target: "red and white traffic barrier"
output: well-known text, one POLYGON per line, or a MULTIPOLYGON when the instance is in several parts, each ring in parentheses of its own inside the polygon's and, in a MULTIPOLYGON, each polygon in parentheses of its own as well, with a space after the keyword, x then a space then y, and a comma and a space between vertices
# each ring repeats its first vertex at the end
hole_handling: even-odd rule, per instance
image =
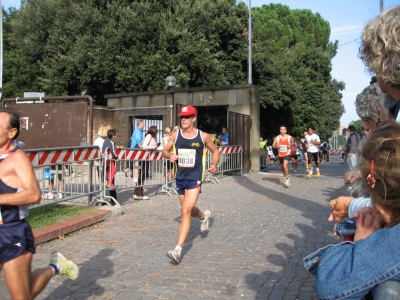
POLYGON ((43 150, 38 150, 34 149, 25 151, 32 163, 33 167, 39 166, 59 164, 70 163, 78 163, 83 161, 87 161, 97 159, 100 157, 100 153, 99 148, 95 146, 79 148, 81 147, 70 149, 72 148, 67 149, 63 148, 43 150))

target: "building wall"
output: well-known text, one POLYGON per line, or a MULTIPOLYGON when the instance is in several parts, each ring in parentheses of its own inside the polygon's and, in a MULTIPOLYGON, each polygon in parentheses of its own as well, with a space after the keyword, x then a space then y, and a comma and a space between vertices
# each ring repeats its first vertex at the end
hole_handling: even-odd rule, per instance
POLYGON ((98 128, 103 122, 108 122, 118 131, 117 142, 118 145, 126 146, 130 143, 130 139, 132 131, 132 125, 131 120, 138 116, 155 115, 159 115, 163 117, 163 129, 167 126, 175 126, 176 121, 177 109, 177 105, 210 106, 217 106, 225 105, 229 107, 229 111, 249 115, 252 120, 252 125, 250 136, 252 171, 259 171, 259 162, 260 108, 258 90, 257 86, 241 85, 236 85, 232 86, 212 87, 199 88, 175 89, 161 91, 134 93, 126 93, 106 95, 107 103, 107 108, 94 107, 94 138, 96 137, 98 128))

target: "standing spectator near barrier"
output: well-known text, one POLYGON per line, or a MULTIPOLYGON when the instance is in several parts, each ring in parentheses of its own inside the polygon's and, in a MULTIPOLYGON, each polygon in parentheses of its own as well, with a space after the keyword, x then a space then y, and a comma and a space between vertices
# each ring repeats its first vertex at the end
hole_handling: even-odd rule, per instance
MULTIPOLYGON (((94 145, 99 147, 100 151, 101 153, 102 151, 103 145, 105 140, 107 137, 108 130, 112 129, 111 128, 111 126, 107 123, 102 123, 98 130, 97 137, 94 143, 94 145)), ((101 181, 100 168, 99 164, 96 160, 95 162, 95 164, 97 171, 97 173, 101 181)), ((100 164, 102 163, 102 159, 100 159, 100 164)), ((101 184, 104 182, 100 182, 101 184)))
POLYGON ((136 148, 140 146, 142 142, 144 137, 143 138, 144 121, 142 120, 138 120, 137 125, 135 129, 132 134, 130 148, 136 148))
POLYGON ((306 167, 306 171, 307 175, 309 172, 308 163, 308 159, 307 142, 306 137, 308 134, 308 132, 306 131, 302 134, 305 136, 301 139, 300 143, 301 147, 301 151, 303 152, 304 159, 306 167))
MULTIPOLYGON (((156 150, 157 148, 157 143, 156 138, 158 130, 156 126, 151 126, 148 130, 142 144, 142 149, 145 150, 156 150)), ((140 161, 140 167, 138 175, 138 185, 141 186, 149 175, 150 161, 140 161)), ((144 188, 142 187, 137 187, 134 189, 133 198, 135 200, 148 200, 149 198, 148 196, 144 196, 144 188)))
POLYGON ((265 149, 267 144, 261 136, 260 138, 260 143, 259 141, 260 146, 260 150, 265 149))
MULTIPOLYGON (((166 185, 168 185, 168 183, 173 181, 174 175, 174 164, 169 161, 170 160, 165 160, 165 165, 164 172, 165 170, 164 176, 166 185)), ((172 129, 170 127, 166 127, 164 131, 164 136, 161 142, 159 148, 158 146, 157 150, 163 150, 163 149, 168 143, 169 138, 170 138, 173 133, 172 129)))
POLYGON ((182 106, 178 115, 180 117, 182 130, 172 135, 168 143, 163 150, 163 156, 168 159, 173 163, 177 163, 176 185, 181 205, 181 222, 178 234, 178 241, 175 249, 168 252, 167 256, 178 264, 181 256, 182 248, 189 233, 191 221, 191 217, 196 217, 200 219, 201 227, 201 231, 207 230, 209 225, 209 219, 211 215, 209 209, 203 212, 195 206, 200 192, 201 184, 204 178, 206 147, 212 152, 212 160, 210 167, 207 171, 212 174, 216 173, 219 160, 219 153, 218 149, 213 143, 209 135, 195 128, 193 123, 196 121, 197 111, 193 106, 182 106))
MULTIPOLYGON (((144 125, 144 121, 142 120, 138 120, 137 125, 132 134, 131 139, 130 148, 140 148, 144 138, 143 133, 144 125)), ((125 171, 125 176, 129 178, 129 176, 134 178, 134 182, 138 182, 138 170, 139 164, 140 163, 136 162, 132 164, 129 164, 127 169, 125 171)))
POLYGON ((69 176, 69 174, 64 165, 54 165, 49 168, 44 168, 45 174, 45 179, 49 179, 49 192, 44 195, 44 199, 51 200, 54 198, 53 191, 56 185, 57 186, 58 188, 58 198, 60 199, 64 198, 62 193, 63 189, 63 175, 68 176, 69 176), (55 182, 55 178, 57 173, 57 178, 58 180, 57 185, 55 182))
POLYGON ((327 163, 327 155, 328 145, 327 141, 323 140, 320 147, 321 151, 321 162, 323 163, 327 163))
MULTIPOLYGON (((102 153, 106 155, 109 149, 112 159, 106 161, 106 175, 105 173, 107 183, 107 187, 110 188, 110 196, 117 200, 117 196, 115 183, 114 183, 116 171, 116 161, 118 161, 118 156, 115 152, 115 148, 120 149, 124 148, 120 146, 115 146, 115 141, 117 137, 117 133, 116 129, 110 129, 107 133, 107 137, 103 144, 102 153)), ((114 204, 114 202, 111 203, 114 204)))
POLYGON ((53 253, 49 266, 31 271, 32 257, 35 252, 34 239, 31 227, 25 219, 28 215, 29 205, 40 203, 41 193, 31 162, 24 152, 13 145, 13 141, 18 137, 20 128, 20 115, 14 110, 7 108, 0 108, 0 228, 0 269, 4 270, 6 282, 12 299, 34 299, 46 286, 54 275, 65 275, 74 280, 79 276, 79 269, 73 262, 68 260, 59 252, 53 253))
MULTIPOLYGON (((222 135, 218 136, 218 146, 229 146, 230 142, 230 138, 229 136, 228 129, 225 127, 223 127, 222 130, 222 135)), ((222 170, 231 170, 235 168, 234 163, 232 160, 229 160, 229 157, 222 156, 224 157, 220 157, 220 162, 222 166, 222 170)), ((226 174, 230 176, 234 175, 232 171, 228 171, 226 174)), ((224 175, 224 173, 221 174, 224 175)))
POLYGON ((300 157, 299 158, 300 163, 303 165, 304 163, 304 155, 302 150, 302 146, 301 139, 296 142, 297 144, 298 152, 300 157))
POLYGON ((343 164, 347 162, 347 154, 346 152, 347 146, 345 143, 342 147, 341 158, 341 164, 343 164))
POLYGON ((358 161, 357 154, 358 142, 358 138, 355 127, 351 124, 348 128, 348 131, 350 134, 346 144, 346 151, 347 155, 350 160, 350 169, 353 171, 358 170, 358 161))
POLYGON ((297 167, 298 169, 298 163, 299 159, 297 153, 298 150, 296 138, 292 137, 290 143, 290 149, 291 151, 290 156, 291 154, 292 169, 294 174, 298 174, 297 167))
POLYGON ((221 135, 218 137, 219 141, 219 146, 228 146, 230 144, 229 137, 228 129, 225 127, 223 127, 222 130, 222 135, 221 135))

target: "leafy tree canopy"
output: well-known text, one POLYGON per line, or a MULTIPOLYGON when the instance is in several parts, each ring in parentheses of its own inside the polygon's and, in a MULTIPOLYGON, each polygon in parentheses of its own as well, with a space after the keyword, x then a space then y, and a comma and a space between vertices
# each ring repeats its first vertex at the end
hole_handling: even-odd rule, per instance
MULTIPOLYGON (((238 3, 234 0, 178 0, 174 1, 166 0, 31 0, 20 9, 4 12, 4 76, 3 93, 4 97, 22 96, 23 91, 45 91, 47 95, 77 95, 83 91, 92 96, 97 104, 105 105, 104 95, 112 93, 146 91, 165 89, 164 80, 167 75, 175 74, 179 88, 241 84, 247 83, 247 35, 248 9, 243 2, 238 3)), ((261 117, 261 128, 263 135, 277 134, 280 124, 286 124, 292 136, 300 136, 307 125, 313 125, 322 138, 327 138, 339 125, 339 120, 344 111, 341 101, 344 83, 331 78, 331 62, 336 53, 337 43, 329 42, 330 26, 318 13, 314 14, 309 10, 293 10, 282 4, 272 4, 253 8, 253 83, 259 87, 262 110, 261 117)))

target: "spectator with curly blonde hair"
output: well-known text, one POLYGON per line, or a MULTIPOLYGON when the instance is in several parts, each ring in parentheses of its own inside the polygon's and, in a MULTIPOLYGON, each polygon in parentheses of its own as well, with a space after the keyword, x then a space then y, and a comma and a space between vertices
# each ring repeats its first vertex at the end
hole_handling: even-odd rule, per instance
MULTIPOLYGON (((359 55, 370 72, 376 73, 378 84, 382 92, 390 95, 396 100, 400 100, 400 6, 396 6, 384 11, 365 26, 362 35, 362 43, 359 51, 359 55)), ((398 101, 395 104, 391 105, 389 109, 395 119, 397 119, 400 108, 400 102, 398 101)))

